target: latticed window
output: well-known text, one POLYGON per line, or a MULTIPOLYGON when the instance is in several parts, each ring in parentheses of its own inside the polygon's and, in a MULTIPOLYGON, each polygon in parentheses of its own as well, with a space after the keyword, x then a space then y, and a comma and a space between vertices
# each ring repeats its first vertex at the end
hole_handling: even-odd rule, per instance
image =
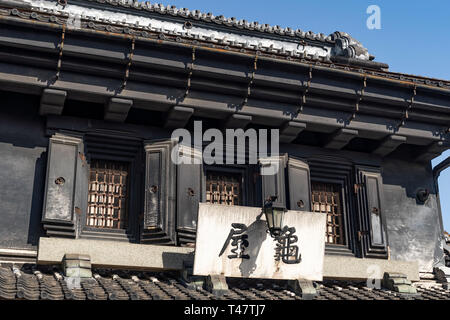
POLYGON ((241 205, 242 201, 241 197, 242 195, 242 175, 238 173, 234 173, 215 171, 208 171, 206 175, 206 203, 229 205, 241 205))
POLYGON ((344 224, 342 208, 341 194, 340 190, 342 186, 335 184, 311 181, 312 197, 312 211, 315 212, 327 213, 326 236, 326 243, 333 244, 345 245, 344 230, 344 224))
POLYGON ((126 228, 127 206, 128 191, 129 165, 126 163, 113 161, 93 160, 90 166, 89 193, 88 202, 88 208, 86 225, 98 228, 121 229, 126 228))

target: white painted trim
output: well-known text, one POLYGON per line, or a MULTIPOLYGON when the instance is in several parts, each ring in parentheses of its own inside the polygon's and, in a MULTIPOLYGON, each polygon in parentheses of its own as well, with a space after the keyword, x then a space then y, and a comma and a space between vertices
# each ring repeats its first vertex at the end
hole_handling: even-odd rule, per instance
POLYGON ((263 48, 269 50, 281 50, 296 56, 302 54, 314 56, 318 58, 331 56, 333 47, 304 45, 294 41, 290 41, 274 40, 269 38, 265 38, 263 33, 260 37, 239 34, 195 26, 190 29, 185 29, 183 22, 172 22, 161 19, 152 18, 110 10, 106 7, 103 9, 91 8, 69 3, 65 6, 58 5, 57 1, 39 0, 22 0, 26 3, 29 3, 35 11, 67 15, 71 18, 80 19, 86 19, 97 22, 121 25, 128 25, 150 31, 202 39, 218 43, 218 42, 231 44, 234 43, 246 47, 263 48))

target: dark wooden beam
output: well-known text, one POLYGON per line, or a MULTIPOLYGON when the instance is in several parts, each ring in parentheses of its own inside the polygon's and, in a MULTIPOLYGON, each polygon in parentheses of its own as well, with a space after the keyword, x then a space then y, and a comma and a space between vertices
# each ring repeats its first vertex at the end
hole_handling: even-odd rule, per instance
POLYGON ((52 114, 57 115, 61 115, 63 111, 65 101, 67 96, 67 92, 62 90, 57 90, 47 88, 43 90, 41 97, 39 113, 41 115, 47 115, 52 114))
POLYGON ((194 109, 189 107, 175 106, 170 109, 170 110, 167 116, 165 124, 165 128, 184 128, 186 124, 187 124, 194 112, 194 109))
POLYGON ((386 156, 391 153, 399 146, 407 141, 407 138, 403 136, 397 135, 389 135, 389 136, 382 140, 382 141, 379 145, 372 153, 379 155, 383 157, 386 156))
POLYGON ((352 139, 358 136, 358 130, 349 129, 345 128, 341 128, 330 135, 327 142, 325 143, 324 147, 326 148, 339 150, 346 146, 352 139))
POLYGON ((227 119, 224 125, 225 130, 226 129, 235 129, 240 128, 245 129, 245 128, 252 120, 252 116, 239 114, 231 114, 227 119))
POLYGON ((299 134, 306 128, 307 124, 302 122, 288 121, 289 122, 285 123, 280 131, 280 136, 279 138, 281 143, 289 143, 296 139, 299 134))
MULTIPOLYGON (((280 126, 289 121, 303 122, 308 124, 308 130, 330 133, 344 127, 342 120, 350 116, 347 112, 331 109, 305 106, 302 114, 292 120, 292 113, 296 106, 274 101, 250 99, 244 109, 246 115, 252 116, 252 123, 270 126, 280 126)), ((83 83, 79 83, 79 75, 66 70, 61 76, 63 79, 57 80, 51 85, 51 89, 66 91, 69 98, 80 101, 99 103, 114 96, 110 88, 121 86, 121 80, 102 78, 91 75, 83 75, 83 83)), ((5 90, 28 94, 40 94, 48 84, 41 79, 51 79, 54 75, 54 71, 34 68, 29 66, 11 65, 0 62, 0 86, 5 90)), ((186 90, 129 81, 125 90, 117 98, 133 100, 133 106, 148 110, 166 112, 173 107, 173 101, 171 97, 183 95, 186 90)), ((197 115, 217 119, 226 119, 233 113, 229 105, 241 103, 241 98, 228 95, 192 90, 192 96, 181 101, 176 107, 194 108, 197 115), (191 98, 195 93, 195 99, 191 98)), ((358 137, 377 140, 394 133, 393 129, 398 123, 398 119, 390 119, 377 115, 378 116, 362 114, 345 126, 349 129, 358 130, 358 137)), ((442 130, 442 125, 428 122, 421 122, 409 120, 405 125, 399 128, 396 134, 406 137, 411 145, 424 145, 424 140, 431 142, 440 140, 434 132, 442 130)), ((450 134, 445 134, 444 139, 450 139, 450 134)))
POLYGON ((105 109, 104 119, 110 121, 119 122, 123 122, 127 119, 128 113, 133 104, 132 100, 116 98, 110 98, 109 102, 106 104, 105 109))

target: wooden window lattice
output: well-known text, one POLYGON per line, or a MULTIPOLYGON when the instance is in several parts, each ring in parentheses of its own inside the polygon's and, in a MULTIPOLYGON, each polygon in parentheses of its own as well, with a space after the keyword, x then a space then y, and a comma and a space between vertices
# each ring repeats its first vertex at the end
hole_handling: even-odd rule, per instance
POLYGON ((128 179, 129 175, 129 165, 125 163, 120 162, 97 160, 92 160, 90 168, 89 190, 87 220, 86 224, 91 227, 113 229, 122 229, 126 228, 128 179))
POLYGON ((224 172, 207 172, 206 185, 206 203, 229 205, 241 205, 241 181, 242 177, 241 174, 228 173, 224 172))
POLYGON ((340 185, 320 182, 311 182, 312 196, 312 211, 325 213, 327 214, 326 235, 326 243, 332 244, 345 245, 342 208, 341 201, 340 185))

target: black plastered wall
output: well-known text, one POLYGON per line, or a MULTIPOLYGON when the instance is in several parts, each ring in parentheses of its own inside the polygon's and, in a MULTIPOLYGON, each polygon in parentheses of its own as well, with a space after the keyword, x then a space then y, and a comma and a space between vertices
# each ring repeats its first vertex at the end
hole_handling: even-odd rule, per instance
MULTIPOLYGON (((304 146, 282 145, 280 152, 287 152, 291 155, 300 157, 308 161, 313 158, 328 161, 327 159, 347 161, 354 164, 380 167, 383 180, 383 192, 382 211, 385 225, 387 232, 388 244, 390 248, 390 258, 394 260, 413 261, 419 261, 420 272, 431 272, 434 264, 443 259, 441 219, 436 200, 436 193, 430 163, 421 163, 389 157, 383 158, 366 153, 339 151, 304 146), (424 204, 416 200, 417 191, 422 188, 430 190, 430 196, 424 204)), ((440 197, 446 197, 442 193, 440 197)))
POLYGON ((48 142, 44 135, 44 119, 38 115, 39 97, 20 94, 6 93, 0 91, 0 184, 0 248, 31 248, 37 245, 37 241, 42 233, 41 220, 42 203, 45 180, 46 150, 48 142))
POLYGON ((443 252, 441 245, 441 231, 440 218, 436 200, 434 184, 430 165, 397 160, 384 160, 383 165, 383 174, 385 205, 384 210, 391 253, 391 258, 396 260, 419 261, 419 267, 421 272, 431 272, 435 262, 442 258, 443 252), (430 196, 424 204, 416 200, 416 193, 419 188, 424 188, 430 190, 430 196))

